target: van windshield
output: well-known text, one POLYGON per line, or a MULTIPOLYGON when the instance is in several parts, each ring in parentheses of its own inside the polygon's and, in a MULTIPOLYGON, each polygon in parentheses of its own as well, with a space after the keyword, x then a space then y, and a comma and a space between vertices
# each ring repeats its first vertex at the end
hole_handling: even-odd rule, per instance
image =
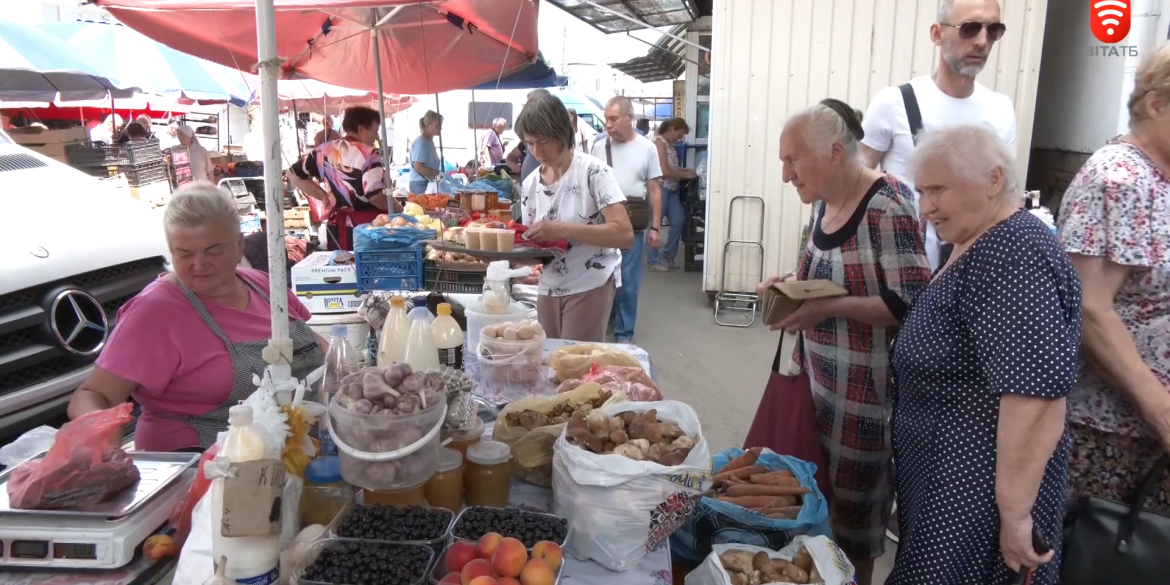
POLYGON ((604 132, 604 124, 594 116, 591 114, 579 114, 579 119, 584 121, 597 132, 600 133, 604 132))

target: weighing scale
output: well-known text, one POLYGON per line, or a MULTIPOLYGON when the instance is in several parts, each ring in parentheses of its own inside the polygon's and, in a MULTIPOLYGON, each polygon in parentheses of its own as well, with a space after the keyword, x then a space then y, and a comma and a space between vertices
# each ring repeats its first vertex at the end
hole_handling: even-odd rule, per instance
POLYGON ((198 453, 186 454, 130 452, 130 456, 141 473, 140 481, 110 501, 79 511, 49 510, 16 510, 9 507, 6 485, 11 469, 0 475, 0 567, 16 567, 48 569, 118 569, 132 562, 140 544, 166 524, 174 506, 186 496, 197 472, 192 466, 200 457, 198 453))

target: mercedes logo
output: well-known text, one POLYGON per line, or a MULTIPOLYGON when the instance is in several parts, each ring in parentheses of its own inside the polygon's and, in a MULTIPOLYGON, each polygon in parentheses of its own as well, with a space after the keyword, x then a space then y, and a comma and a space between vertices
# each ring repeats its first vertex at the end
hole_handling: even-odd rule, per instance
POLYGON ((29 253, 35 257, 43 259, 49 257, 49 251, 42 246, 34 246, 29 249, 29 253))
POLYGON ((82 357, 92 357, 100 351, 108 338, 109 324, 105 311, 98 299, 83 291, 69 288, 57 294, 50 303, 48 321, 49 327, 58 344, 72 355, 82 357))

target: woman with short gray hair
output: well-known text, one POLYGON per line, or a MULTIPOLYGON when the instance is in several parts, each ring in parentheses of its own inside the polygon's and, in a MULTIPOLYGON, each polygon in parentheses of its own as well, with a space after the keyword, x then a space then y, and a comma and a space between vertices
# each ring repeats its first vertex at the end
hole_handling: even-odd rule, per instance
MULTIPOLYGON (((176 191, 164 212, 163 227, 175 271, 161 276, 118 310, 117 327, 110 336, 90 376, 72 396, 69 407, 70 418, 120 405, 132 397, 142 408, 134 440, 139 450, 156 452, 203 451, 216 441, 217 433, 227 430, 227 410, 255 392, 251 376, 262 373, 267 364, 261 355, 271 335, 268 274, 238 267, 243 251, 236 205, 228 192, 202 181, 176 191)), ((291 364, 293 377, 303 378, 324 363, 324 343, 305 323, 312 315, 291 291, 288 295, 289 332, 293 345, 291 364)))
POLYGON ((603 342, 616 290, 620 283, 621 251, 633 243, 633 231, 624 204, 625 198, 609 167, 599 159, 575 150, 575 137, 566 108, 558 98, 549 95, 536 98, 527 104, 516 121, 516 131, 540 165, 523 183, 520 190, 521 214, 524 224, 531 227, 525 234, 532 241, 548 244, 567 242, 568 251, 546 265, 539 280, 538 318, 549 337, 591 342, 603 342))
POLYGON ((898 338, 892 362, 898 380, 891 428, 897 468, 896 487, 901 538, 889 584, 962 583, 1004 584, 1017 572, 1033 568, 1032 584, 1057 583, 1059 571, 1052 552, 1042 556, 1033 549, 1034 529, 1056 550, 1060 550, 1070 443, 1065 424, 1066 398, 1075 383, 1080 342, 1081 282, 1049 226, 1019 205, 1020 179, 1012 150, 988 126, 968 125, 934 131, 921 139, 908 165, 918 191, 921 214, 955 250, 910 311, 898 338))
MULTIPOLYGON (((781 135, 780 150, 784 181, 793 185, 801 201, 812 206, 813 216, 809 239, 800 256, 796 277, 800 280, 830 280, 846 288, 846 296, 805 301, 799 309, 772 327, 804 334, 798 359, 807 376, 816 409, 816 420, 827 462, 827 488, 833 495, 830 517, 835 539, 855 565, 859 584, 869 585, 874 559, 883 555, 884 531, 892 499, 890 489, 891 453, 888 436, 889 394, 892 385, 888 349, 902 320, 930 278, 918 220, 907 185, 864 164, 858 147, 864 135, 857 111, 839 100, 827 99, 789 118, 781 135)), ((774 396, 770 382, 745 443, 747 447, 768 446, 773 429, 772 403, 784 408, 774 396)), ((779 375, 777 366, 788 361, 778 348, 772 381, 779 375)), ((760 294, 777 279, 762 284, 760 294)))

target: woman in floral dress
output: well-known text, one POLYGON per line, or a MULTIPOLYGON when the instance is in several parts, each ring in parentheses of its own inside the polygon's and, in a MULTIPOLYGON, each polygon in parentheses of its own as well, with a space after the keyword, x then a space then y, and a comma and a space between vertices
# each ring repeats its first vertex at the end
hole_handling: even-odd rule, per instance
MULTIPOLYGON (((1083 286, 1083 359, 1081 375, 1068 404, 1073 446, 1070 468, 1070 503, 1086 495, 1126 502, 1132 501, 1138 487, 1154 463, 1170 449, 1170 178, 1170 47, 1164 47, 1141 64, 1129 103, 1131 131, 1098 150, 1085 164, 1065 194, 1058 219, 1060 241, 1080 275, 1083 286)), ((1164 475, 1159 488, 1145 502, 1147 509, 1170 515, 1170 474, 1164 475)))

